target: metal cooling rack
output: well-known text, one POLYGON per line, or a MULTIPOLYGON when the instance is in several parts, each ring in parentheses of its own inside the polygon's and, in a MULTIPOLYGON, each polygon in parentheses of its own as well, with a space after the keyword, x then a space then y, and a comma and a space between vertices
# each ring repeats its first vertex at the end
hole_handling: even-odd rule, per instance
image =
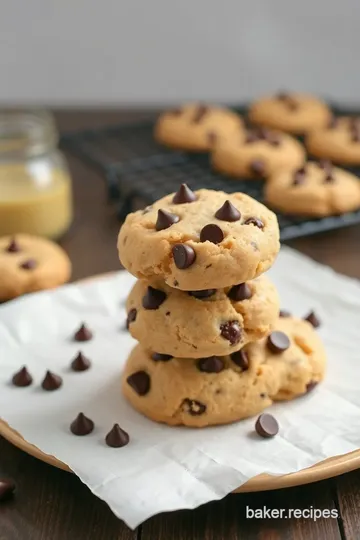
MULTIPOLYGON (((209 159, 207 155, 192 154, 170 151, 159 145, 153 140, 153 120, 134 124, 106 127, 99 129, 83 131, 64 135, 61 140, 61 146, 101 171, 107 181, 109 197, 117 206, 119 219, 123 220, 129 212, 150 204, 167 194, 177 190, 180 184, 185 182, 193 189, 208 188, 228 192, 243 191, 263 203, 263 185, 262 181, 234 180, 212 171, 209 164, 209 159)), ((309 219, 277 213, 282 241, 293 239, 360 223, 360 209, 359 211, 320 219, 309 219)), ((360 175, 360 169, 353 172, 360 175)))

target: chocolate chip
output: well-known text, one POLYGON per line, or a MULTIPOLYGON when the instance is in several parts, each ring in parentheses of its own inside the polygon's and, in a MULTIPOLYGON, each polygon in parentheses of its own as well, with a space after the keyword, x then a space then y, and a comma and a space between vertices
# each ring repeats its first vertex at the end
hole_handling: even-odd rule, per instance
POLYGON ((287 335, 280 331, 273 331, 268 337, 267 342, 267 346, 271 352, 275 354, 279 354, 287 350, 290 346, 290 341, 287 335))
POLYGON ((227 199, 220 209, 219 208, 215 214, 215 217, 220 220, 231 222, 233 222, 237 221, 241 218, 241 214, 233 204, 228 200, 227 199))
POLYGON ((73 434, 77 436, 84 436, 89 434, 93 431, 94 427, 94 423, 91 419, 87 417, 81 412, 71 424, 70 429, 73 434))
POLYGON ((16 253, 21 251, 20 247, 15 238, 13 238, 8 245, 6 249, 7 252, 10 253, 16 253))
POLYGON ((269 438, 273 437, 277 434, 279 430, 279 426, 277 421, 271 414, 264 413, 259 416, 257 420, 255 425, 255 429, 258 434, 259 435, 264 438, 269 438))
POLYGON ((142 396, 147 394, 150 389, 150 378, 148 374, 144 371, 140 370, 140 371, 134 373, 127 378, 128 383, 138 395, 142 396))
POLYGON ((15 484, 13 480, 8 478, 0 478, 0 502, 4 502, 10 499, 14 493, 15 489, 15 484))
POLYGON ((324 159, 322 159, 317 162, 318 167, 328 172, 329 172, 332 170, 333 166, 331 161, 324 159))
POLYGON ((314 328, 318 328, 321 324, 321 322, 314 312, 315 311, 311 311, 305 318, 304 316, 304 320, 308 321, 314 328))
POLYGON ((216 356, 210 356, 212 357, 204 358, 200 359, 197 363, 197 366, 200 371, 208 373, 217 373, 221 372, 224 368, 224 363, 222 359, 216 356))
POLYGON ((36 261, 33 259, 29 259, 20 264, 20 267, 25 270, 30 270, 34 269, 37 265, 36 261))
POLYGON ((256 142, 259 141, 259 137, 257 133, 255 131, 251 131, 247 133, 247 138, 246 136, 245 143, 247 144, 251 144, 256 142))
POLYGON ((310 381, 306 386, 306 393, 308 393, 315 389, 315 388, 318 384, 318 382, 316 381, 310 381))
POLYGON ((28 370, 26 366, 23 366, 18 372, 13 375, 12 380, 13 385, 17 386, 18 387, 26 387, 32 384, 33 380, 33 379, 28 370))
POLYGON ((130 323, 135 321, 137 316, 137 310, 134 308, 132 308, 129 312, 127 316, 126 324, 126 328, 129 329, 130 323))
POLYGON ((331 183, 335 182, 335 178, 332 173, 329 172, 328 174, 327 172, 324 178, 324 183, 331 183))
POLYGON ((199 123, 204 117, 207 113, 209 109, 207 106, 203 105, 198 105, 194 112, 192 119, 192 122, 195 123, 199 123))
POLYGON ((183 183, 175 194, 172 201, 175 204, 181 204, 194 202, 197 198, 196 194, 186 185, 188 184, 183 183))
POLYGON ((217 138, 217 136, 215 132, 208 132, 207 134, 207 138, 209 145, 213 146, 216 142, 217 138))
POLYGON ((251 218, 246 219, 244 223, 246 225, 254 225, 259 228, 262 229, 264 228, 264 224, 259 218, 253 217, 249 217, 251 218))
POLYGON ((284 318, 290 317, 292 316, 290 312, 286 310, 280 310, 279 315, 279 317, 284 318))
POLYGON ((239 342, 241 337, 241 329, 238 322, 236 321, 229 321, 220 325, 221 336, 225 339, 226 339, 233 345, 239 342))
POLYGON ((283 102, 286 107, 290 110, 294 111, 298 109, 299 107, 299 102, 293 97, 290 94, 281 92, 277 96, 278 99, 283 102))
POLYGON ((292 184, 295 185, 299 185, 304 183, 306 175, 306 170, 305 166, 303 166, 295 171, 293 175, 293 179, 292 184))
POLYGON ((250 172, 258 176, 264 176, 266 168, 265 163, 263 160, 259 159, 254 159, 256 160, 251 161, 249 165, 250 172))
POLYGON ((84 322, 75 333, 74 336, 74 340, 82 342, 91 340, 93 336, 93 334, 87 326, 86 326, 84 322))
POLYGON ((115 448, 119 448, 125 446, 129 443, 130 438, 127 432, 120 428, 119 424, 116 423, 106 436, 105 439, 107 446, 115 448))
POLYGON ((193 416, 197 416, 202 414, 205 413, 206 409, 206 405, 196 400, 192 400, 192 399, 187 398, 183 400, 182 405, 185 410, 191 415, 193 416))
POLYGON ((43 380, 41 385, 44 390, 49 391, 54 391, 60 388, 61 387, 63 382, 61 377, 48 370, 43 380))
POLYGON ((180 269, 186 269, 192 265, 195 262, 196 256, 195 250, 191 246, 184 244, 175 244, 172 249, 172 253, 174 258, 175 265, 180 269))
POLYGON ((254 250, 255 251, 259 251, 259 248, 257 243, 253 241, 250 242, 250 243, 254 250))
POLYGON ((218 226, 214 224, 209 224, 204 227, 203 228, 200 233, 200 241, 202 242, 209 241, 215 244, 221 243, 224 238, 224 234, 221 228, 218 226))
POLYGON ((149 286, 145 295, 142 300, 142 304, 145 309, 150 310, 155 310, 159 308, 162 303, 166 300, 167 296, 165 292, 158 289, 152 288, 154 287, 149 286))
POLYGON ((173 356, 166 354, 156 353, 156 352, 152 354, 151 357, 154 361, 165 361, 165 362, 170 360, 174 357, 173 356))
POLYGON ((174 280, 173 283, 174 287, 178 287, 179 283, 177 280, 174 280))
POLYGON ((246 352, 242 350, 240 350, 236 352, 231 354, 231 358, 234 363, 244 371, 248 370, 249 366, 249 360, 248 356, 246 352))
POLYGON ((207 290, 193 291, 189 291, 188 294, 198 299, 203 299, 208 298, 212 296, 216 293, 217 290, 215 289, 205 289, 207 290))
POLYGON ((168 228, 172 225, 176 223, 180 220, 179 216, 176 215, 161 209, 158 210, 158 215, 155 227, 157 231, 160 231, 168 228))
POLYGON ((73 371, 80 372, 88 370, 91 366, 91 362, 88 358, 84 356, 82 352, 80 351, 71 363, 71 367, 73 371))
POLYGON ((281 142, 281 140, 280 136, 276 133, 272 132, 268 132, 266 136, 266 140, 270 145, 275 146, 280 146, 281 142))
POLYGON ((249 286, 245 283, 241 283, 232 287, 228 293, 228 297, 233 300, 236 301, 242 301, 248 299, 252 297, 252 292, 249 286))

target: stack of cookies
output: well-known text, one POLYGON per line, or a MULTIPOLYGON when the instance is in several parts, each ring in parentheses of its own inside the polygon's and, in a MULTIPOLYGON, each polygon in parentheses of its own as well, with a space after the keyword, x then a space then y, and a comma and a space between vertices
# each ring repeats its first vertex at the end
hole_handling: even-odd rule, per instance
POLYGON ((139 341, 127 360, 122 382, 123 394, 137 410, 156 421, 198 427, 214 424, 224 424, 257 414, 277 399, 289 399, 305 393, 323 377, 325 356, 322 345, 310 322, 296 319, 284 313, 279 317, 279 302, 276 289, 264 272, 271 267, 279 251, 279 232, 276 216, 263 205, 243 193, 228 194, 209 190, 191 191, 184 183, 176 193, 166 196, 152 206, 129 215, 120 231, 118 242, 119 254, 123 266, 138 278, 127 300, 127 324, 132 336, 139 341))

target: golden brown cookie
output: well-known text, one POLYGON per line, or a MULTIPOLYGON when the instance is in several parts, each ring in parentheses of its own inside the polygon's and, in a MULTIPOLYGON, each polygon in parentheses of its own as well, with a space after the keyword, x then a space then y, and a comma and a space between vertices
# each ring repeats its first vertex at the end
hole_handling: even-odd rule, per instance
POLYGON ((249 119, 254 123, 260 125, 294 134, 304 134, 313 130, 327 125, 331 117, 331 112, 329 108, 323 101, 316 97, 310 95, 299 93, 280 93, 274 96, 264 97, 254 102, 251 106, 249 112, 249 119))
POLYGON ((282 168, 289 168, 300 167, 305 159, 305 152, 302 144, 289 135, 263 128, 256 128, 244 133, 238 133, 233 136, 217 142, 213 148, 212 157, 212 165, 215 170, 233 177, 240 178, 245 178, 262 179, 267 177, 282 168))
POLYGON ((271 207, 288 214, 294 214, 308 216, 316 216, 320 217, 340 214, 355 210, 360 208, 360 180, 354 175, 344 170, 332 166, 330 162, 309 162, 299 169, 295 169, 288 171, 280 171, 269 178, 265 186, 265 201, 271 207))
POLYGON ((5 236, 0 238, 0 301, 8 300, 30 292, 53 288, 64 283, 69 279, 71 272, 71 264, 69 259, 65 252, 56 244, 43 238, 23 234, 19 234, 14 237, 5 236))
POLYGON ((176 194, 169 195, 159 200, 151 207, 128 215, 120 231, 118 241, 119 256, 124 267, 138 278, 151 280, 160 276, 169 286, 188 291, 221 288, 245 282, 258 276, 264 272, 272 265, 279 250, 279 231, 276 215, 260 203, 243 193, 228 194, 210 190, 201 190, 193 192, 183 185, 176 194))
POLYGON ((325 158, 339 164, 350 165, 360 165, 360 117, 340 117, 334 118, 329 122, 327 126, 309 133, 305 142, 307 148, 310 154, 318 158, 325 158))
POLYGON ((218 357, 214 356, 197 360, 172 358, 146 351, 139 345, 134 348, 126 364, 122 379, 122 389, 125 396, 135 409, 154 420, 172 425, 182 424, 193 427, 202 427, 215 424, 226 424, 257 414, 277 400, 288 400, 304 394, 312 389, 324 376, 326 357, 322 342, 309 322, 291 317, 278 319, 275 329, 270 336, 251 344, 229 356, 218 357))
POLYGON ((131 335, 146 349, 179 357, 194 357, 229 354, 239 349, 247 343, 261 338, 269 333, 279 314, 279 301, 276 289, 269 279, 263 275, 256 279, 224 289, 185 292, 170 287, 160 280, 153 281, 149 287, 149 281, 141 280, 136 282, 127 300, 127 311, 130 315, 128 324, 131 335))
POLYGON ((159 117, 155 127, 155 139, 162 144, 171 147, 188 151, 205 152, 210 150, 216 141, 234 132, 242 131, 243 123, 241 117, 237 114, 229 109, 216 106, 205 105, 200 103, 190 103, 179 108, 165 112, 159 117))

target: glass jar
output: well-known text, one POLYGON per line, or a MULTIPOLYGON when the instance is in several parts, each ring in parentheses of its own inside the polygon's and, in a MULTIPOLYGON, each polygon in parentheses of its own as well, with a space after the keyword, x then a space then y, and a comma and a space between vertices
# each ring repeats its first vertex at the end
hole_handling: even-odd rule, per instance
POLYGON ((71 178, 64 158, 57 148, 58 140, 58 134, 53 117, 50 113, 43 111, 9 111, 0 111, 0 235, 12 235, 16 233, 26 233, 56 239, 62 236, 70 226, 72 219, 72 199, 71 178))

